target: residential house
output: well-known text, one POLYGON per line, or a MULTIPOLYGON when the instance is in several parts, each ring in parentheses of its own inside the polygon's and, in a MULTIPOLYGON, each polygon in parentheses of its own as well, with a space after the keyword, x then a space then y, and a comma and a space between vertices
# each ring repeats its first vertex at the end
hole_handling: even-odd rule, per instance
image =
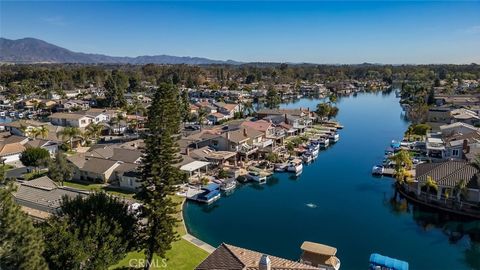
POLYGON ((93 116, 76 113, 55 113, 49 116, 49 117, 53 125, 74 127, 83 128, 87 127, 89 124, 93 123, 95 119, 93 116))
POLYGON ((222 269, 235 270, 308 270, 314 270, 327 269, 323 267, 321 268, 303 263, 282 258, 265 254, 231 245, 223 243, 194 269, 196 270, 218 270, 222 269))
POLYGON ((20 160, 21 153, 26 149, 24 145, 28 142, 28 138, 14 135, 10 135, 3 133, 0 139, 0 158, 1 162, 6 163, 12 163, 16 162, 20 160))
POLYGON ((242 157, 247 160, 249 156, 257 153, 258 149, 257 145, 262 143, 263 133, 254 129, 247 127, 243 127, 239 129, 232 131, 228 131, 219 136, 215 138, 211 139, 211 144, 210 146, 217 150, 222 151, 231 151, 236 152, 242 157))
POLYGON ((114 171, 122 162, 113 160, 94 157, 83 154, 76 154, 78 155, 70 156, 67 158, 74 166, 73 180, 89 181, 103 183, 108 183, 116 180, 116 176, 114 171))
POLYGON ((32 139, 34 140, 30 140, 24 145, 27 147, 36 147, 46 149, 48 152, 49 150, 50 155, 53 156, 58 152, 58 146, 59 146, 58 142, 42 139, 32 139))
POLYGON ((52 214, 55 214, 59 212, 62 200, 66 197, 71 199, 80 196, 82 197, 87 196, 87 193, 64 187, 59 186, 47 176, 44 176, 39 178, 28 181, 17 183, 17 190, 13 193, 16 203, 20 205, 22 210, 31 216, 38 219, 43 220, 47 218, 52 214))
POLYGON ((415 181, 409 185, 409 190, 413 192, 418 196, 428 196, 430 199, 443 201, 449 198, 455 200, 459 200, 461 195, 459 188, 463 180, 466 188, 463 196, 465 201, 473 203, 480 203, 480 179, 477 177, 478 169, 470 163, 465 161, 444 161, 446 162, 434 163, 425 163, 417 165, 415 171, 415 181), (430 178, 435 182, 438 187, 433 196, 427 193, 428 188, 426 184, 428 178, 430 178))

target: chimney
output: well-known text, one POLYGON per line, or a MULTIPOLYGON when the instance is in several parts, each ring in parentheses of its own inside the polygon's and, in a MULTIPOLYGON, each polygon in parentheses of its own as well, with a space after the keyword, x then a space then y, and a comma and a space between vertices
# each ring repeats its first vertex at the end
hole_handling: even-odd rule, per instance
POLYGON ((229 139, 230 139, 230 133, 228 130, 226 133, 226 138, 229 139))
POLYGON ((287 125, 288 122, 287 115, 285 112, 284 119, 284 121, 287 125))
POLYGON ((185 153, 186 151, 186 156, 189 156, 190 155, 190 151, 189 147, 186 147, 185 153))
POLYGON ((259 270, 271 270, 271 261, 269 257, 267 255, 263 254, 259 262, 259 270))
POLYGON ((248 135, 246 127, 245 129, 244 127, 243 132, 244 136, 247 137, 248 135))

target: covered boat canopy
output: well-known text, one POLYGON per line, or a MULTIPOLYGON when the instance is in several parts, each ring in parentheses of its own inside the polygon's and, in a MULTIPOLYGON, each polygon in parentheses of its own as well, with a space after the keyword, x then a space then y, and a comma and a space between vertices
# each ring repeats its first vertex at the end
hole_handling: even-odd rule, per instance
POLYGON ((199 161, 194 161, 180 167, 180 170, 189 172, 193 172, 209 165, 210 164, 209 162, 199 161))
POLYGON ((385 256, 376 253, 372 253, 370 257, 370 264, 374 266, 379 266, 394 270, 408 270, 409 266, 408 262, 403 261, 385 256))
POLYGON ((220 185, 215 183, 212 183, 207 185, 201 188, 204 190, 209 191, 211 191, 218 190, 220 187, 220 185))

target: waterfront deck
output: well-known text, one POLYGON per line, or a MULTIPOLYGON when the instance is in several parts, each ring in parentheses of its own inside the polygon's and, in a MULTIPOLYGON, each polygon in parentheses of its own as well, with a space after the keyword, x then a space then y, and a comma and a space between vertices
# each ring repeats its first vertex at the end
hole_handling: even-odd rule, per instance
POLYGON ((438 200, 428 199, 428 196, 424 195, 416 196, 412 195, 412 192, 409 192, 404 188, 396 184, 395 187, 401 195, 409 201, 429 208, 457 215, 471 218, 480 219, 480 209, 471 204, 463 202, 459 205, 451 199, 445 200, 438 200))

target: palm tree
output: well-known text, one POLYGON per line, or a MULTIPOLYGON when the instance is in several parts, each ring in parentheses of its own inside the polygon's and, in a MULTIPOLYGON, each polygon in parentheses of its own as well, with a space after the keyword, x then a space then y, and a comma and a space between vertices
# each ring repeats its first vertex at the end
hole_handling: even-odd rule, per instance
POLYGON ((31 138, 35 139, 39 136, 41 135, 40 129, 38 128, 34 128, 28 133, 33 137, 31 138))
POLYGON ((200 126, 200 130, 202 128, 203 124, 205 121, 207 117, 207 111, 201 108, 198 112, 197 120, 200 126))
POLYGON ((97 140, 97 136, 98 138, 101 134, 103 128, 102 125, 96 123, 92 123, 87 126, 86 131, 85 133, 86 137, 93 136, 94 140, 97 140))
POLYGON ((27 130, 27 126, 26 126, 22 123, 21 123, 19 128, 23 135, 28 137, 28 133, 29 133, 27 130))
POLYGON ((429 193, 430 195, 430 191, 433 190, 437 191, 438 189, 438 185, 436 181, 430 176, 427 176, 427 178, 423 186, 426 187, 428 195, 429 193))
POLYGON ((467 195, 468 190, 467 185, 468 184, 467 180, 463 179, 455 185, 454 189, 454 193, 457 199, 457 201, 461 202, 462 198, 466 197, 467 195))
POLYGON ((45 127, 45 125, 44 125, 40 126, 40 127, 36 129, 41 137, 44 139, 47 138, 49 132, 48 128, 45 127))
POLYGON ((65 127, 63 130, 58 132, 57 135, 58 136, 62 138, 65 142, 69 142, 70 146, 70 149, 73 149, 73 139, 81 135, 81 133, 79 129, 75 127, 65 127))

